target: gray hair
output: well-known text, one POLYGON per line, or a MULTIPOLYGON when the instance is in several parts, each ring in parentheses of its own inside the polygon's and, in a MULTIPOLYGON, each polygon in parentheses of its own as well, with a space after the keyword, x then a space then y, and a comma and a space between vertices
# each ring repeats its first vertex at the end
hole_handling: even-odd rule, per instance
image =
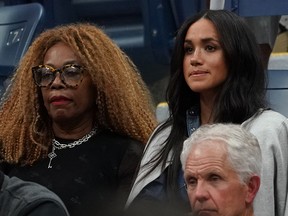
POLYGON ((257 138, 252 134, 248 131, 243 128, 239 125, 233 124, 223 124, 219 123, 217 124, 203 125, 194 132, 189 138, 184 141, 183 148, 180 159, 181 159, 182 167, 183 171, 185 169, 185 165, 189 154, 191 152, 192 148, 204 141, 222 141, 226 145, 227 151, 228 160, 230 164, 234 169, 243 183, 247 183, 250 177, 254 175, 260 176, 262 163, 262 159, 260 147, 257 138))

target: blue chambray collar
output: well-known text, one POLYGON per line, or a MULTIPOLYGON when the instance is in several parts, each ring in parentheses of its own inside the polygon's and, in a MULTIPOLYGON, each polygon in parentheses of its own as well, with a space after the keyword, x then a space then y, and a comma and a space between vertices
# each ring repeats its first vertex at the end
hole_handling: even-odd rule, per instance
POLYGON ((186 111, 186 119, 187 133, 189 137, 198 127, 199 129, 200 123, 200 118, 199 116, 200 110, 199 106, 194 106, 190 108, 186 111))

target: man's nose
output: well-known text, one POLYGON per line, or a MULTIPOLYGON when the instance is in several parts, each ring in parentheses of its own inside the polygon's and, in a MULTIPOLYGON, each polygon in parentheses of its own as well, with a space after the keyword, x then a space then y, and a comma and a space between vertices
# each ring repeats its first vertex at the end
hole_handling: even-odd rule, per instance
POLYGON ((203 202, 209 199, 209 186, 203 181, 198 182, 200 181, 198 181, 197 185, 194 191, 195 194, 194 195, 195 199, 200 202, 203 202))

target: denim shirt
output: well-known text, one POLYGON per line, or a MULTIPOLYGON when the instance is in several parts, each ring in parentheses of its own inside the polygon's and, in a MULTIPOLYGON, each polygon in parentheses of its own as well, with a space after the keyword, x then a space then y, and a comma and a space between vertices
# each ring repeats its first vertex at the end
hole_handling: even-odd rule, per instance
MULTIPOLYGON (((197 106, 193 106, 195 107, 192 107, 186 111, 186 119, 187 133, 189 137, 200 125, 199 112, 199 107, 197 106)), ((187 193, 185 188, 184 173, 182 169, 180 169, 178 176, 179 193, 180 193, 182 198, 185 200, 187 199, 187 193)))
POLYGON ((199 128, 200 124, 200 118, 199 116, 200 110, 198 106, 194 106, 192 107, 186 111, 186 119, 187 133, 189 137, 195 130, 199 128))

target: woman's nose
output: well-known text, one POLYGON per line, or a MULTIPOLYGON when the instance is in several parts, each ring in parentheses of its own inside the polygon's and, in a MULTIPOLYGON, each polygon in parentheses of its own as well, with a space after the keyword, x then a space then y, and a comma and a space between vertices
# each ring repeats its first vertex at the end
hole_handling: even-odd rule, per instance
POLYGON ((190 63, 192 66, 196 66, 202 64, 202 60, 201 51, 200 49, 195 49, 195 50, 191 56, 190 61, 190 63))
POLYGON ((59 72, 56 72, 55 78, 54 79, 51 84, 50 88, 61 88, 65 87, 65 83, 62 81, 61 76, 59 72))

